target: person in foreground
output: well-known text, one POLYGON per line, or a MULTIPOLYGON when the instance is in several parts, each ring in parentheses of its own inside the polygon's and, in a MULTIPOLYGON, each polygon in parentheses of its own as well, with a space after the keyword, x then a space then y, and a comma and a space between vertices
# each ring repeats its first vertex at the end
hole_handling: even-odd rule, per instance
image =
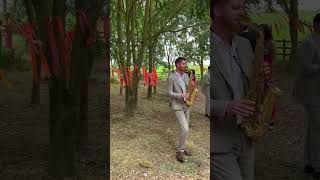
MULTIPOLYGON (((254 180, 254 150, 252 141, 245 135, 244 131, 240 126, 242 122, 250 118, 255 112, 255 102, 245 98, 248 90, 250 73, 254 59, 254 54, 249 40, 237 35, 241 29, 241 22, 244 15, 244 0, 215 0, 211 2, 211 16, 212 22, 210 39, 211 43, 210 51, 210 86, 210 91, 211 141, 210 153, 211 163, 211 180, 254 180)), ((264 78, 269 80, 270 67, 265 63, 263 67, 264 78)))
POLYGON ((187 60, 182 57, 178 57, 175 62, 176 67, 176 71, 171 73, 168 79, 168 92, 170 99, 170 107, 174 110, 179 126, 180 126, 179 141, 178 149, 176 153, 176 159, 180 162, 184 163, 184 155, 188 156, 192 155, 190 150, 186 148, 186 141, 189 129, 189 118, 190 110, 185 101, 190 95, 187 91, 189 84, 189 75, 185 72, 187 65, 187 60))
POLYGON ((317 14, 314 18, 313 24, 314 28, 314 32, 303 40, 303 41, 297 52, 296 65, 296 78, 295 95, 298 101, 304 106, 306 115, 305 128, 306 126, 305 145, 305 173, 313 173, 314 179, 320 179, 320 140, 319 142, 320 134, 320 68, 320 14, 317 14))

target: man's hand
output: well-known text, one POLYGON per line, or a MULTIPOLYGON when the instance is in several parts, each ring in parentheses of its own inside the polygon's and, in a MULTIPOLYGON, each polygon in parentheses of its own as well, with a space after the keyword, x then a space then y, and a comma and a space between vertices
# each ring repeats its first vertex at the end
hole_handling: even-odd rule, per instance
POLYGON ((264 78, 265 82, 270 82, 271 80, 271 65, 269 63, 265 62, 263 64, 263 70, 264 78))
POLYGON ((226 111, 227 115, 239 115, 240 117, 247 118, 253 116, 253 115, 255 112, 255 102, 250 100, 243 99, 241 100, 237 100, 228 102, 227 104, 226 111))
POLYGON ((185 99, 189 98, 190 94, 191 93, 182 93, 182 97, 185 99))

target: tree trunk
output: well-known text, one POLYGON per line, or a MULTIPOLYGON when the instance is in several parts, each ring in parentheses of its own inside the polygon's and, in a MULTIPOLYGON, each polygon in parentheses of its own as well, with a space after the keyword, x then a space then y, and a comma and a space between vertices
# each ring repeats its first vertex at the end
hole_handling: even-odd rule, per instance
POLYGON ((7 0, 3 0, 3 12, 4 14, 7 13, 7 0))
MULTIPOLYGON (((203 61, 203 60, 202 58, 199 65, 200 67, 200 77, 201 77, 200 81, 202 81, 204 68, 203 61)), ((199 80, 198 81, 199 83, 199 80)))
POLYGON ((40 103, 40 89, 41 73, 41 63, 40 58, 37 54, 36 59, 36 70, 38 70, 34 73, 36 73, 36 78, 33 78, 32 83, 33 84, 32 87, 31 96, 31 100, 30 104, 39 105, 40 103))
MULTIPOLYGON (((3 38, 2 34, 3 35, 2 30, 0 30, 0 31, 0 57, 2 57, 3 43, 2 44, 3 38)), ((1 27, 3 25, 1 21, 0 26, 1 27)))
POLYGON ((292 51, 291 49, 290 59, 288 67, 290 71, 294 69, 295 65, 294 57, 297 49, 298 47, 298 29, 294 22, 299 19, 298 12, 298 0, 290 0, 290 11, 289 18, 290 26, 289 24, 290 30, 291 43, 292 51))
MULTIPOLYGON (((31 96, 31 100, 30 104, 36 104, 36 105, 40 104, 40 90, 41 72, 41 61, 39 56, 37 53, 36 58, 36 68, 37 72, 34 72, 37 74, 37 78, 32 80, 32 84, 31 96)), ((32 1, 31 0, 28 0, 24 1, 28 17, 29 22, 32 23, 33 27, 37 27, 37 23, 35 15, 33 9, 32 1)), ((39 34, 36 30, 36 37, 39 37, 39 34)))
POLYGON ((267 0, 266 4, 267 2, 267 12, 271 13, 272 12, 274 11, 273 6, 273 0, 267 0))
MULTIPOLYGON (((107 22, 107 35, 105 43, 106 43, 106 72, 107 70, 106 76, 107 88, 106 97, 105 101, 106 101, 106 125, 106 132, 110 132, 110 64, 111 60, 110 51, 110 38, 111 34, 110 19, 110 2, 111 1, 107 0, 105 2, 107 22)), ((110 139, 109 139, 107 140, 106 141, 106 162, 110 162, 110 139)), ((110 163, 106 163, 107 165, 106 169, 105 170, 106 172, 110 172, 110 163)), ((106 173, 107 175, 106 179, 110 179, 109 173, 106 173)), ((110 138, 110 134, 105 137, 110 138)))
MULTIPOLYGON (((90 71, 92 70, 95 57, 95 49, 96 44, 86 48, 86 37, 78 31, 79 44, 75 46, 81 56, 78 60, 79 66, 79 73, 77 77, 79 78, 79 89, 75 89, 75 91, 79 91, 79 94, 75 97, 77 98, 79 97, 80 106, 79 109, 79 134, 79 138, 78 142, 80 146, 81 145, 87 144, 88 140, 88 79, 90 75, 90 71)), ((90 36, 96 36, 96 26, 98 18, 99 13, 102 8, 102 0, 96 1, 76 0, 76 9, 84 9, 88 8, 87 14, 88 24, 93 32, 91 32, 90 36)), ((77 22, 77 25, 80 25, 80 22, 77 22)), ((79 28, 80 30, 80 26, 76 26, 79 28)))
MULTIPOLYGON (((58 77, 56 75, 50 80, 51 86, 49 86, 50 96, 50 103, 52 103, 50 107, 51 134, 51 147, 53 148, 51 158, 52 164, 50 170, 53 175, 71 176, 76 174, 75 159, 77 155, 76 152, 76 134, 74 126, 76 123, 76 114, 74 114, 73 103, 73 99, 71 91, 66 81, 62 75, 58 77)), ((66 9, 65 0, 55 0, 53 4, 52 15, 54 17, 62 17, 63 22, 63 26, 64 24, 65 13, 66 9)), ((63 46, 64 40, 60 39, 61 35, 58 30, 56 25, 54 22, 53 27, 56 39, 57 49, 60 64, 62 65, 62 59, 61 50, 62 49, 58 48, 63 46)), ((52 62, 49 66, 53 67, 52 62)))
MULTIPOLYGON (((53 75, 49 82, 49 114, 49 132, 50 136, 49 155, 49 175, 54 176, 71 176, 75 174, 75 167, 74 163, 75 155, 75 128, 74 130, 75 119, 72 106, 72 97, 70 92, 66 88, 66 82, 60 77, 53 75)), ((37 0, 33 0, 33 4, 35 8, 36 16, 38 19, 39 35, 41 41, 47 43, 48 41, 47 20, 50 16, 50 5, 48 1, 37 0)), ((65 0, 56 0, 53 6, 53 15, 56 16, 65 17, 65 0)), ((48 46, 46 46, 45 52, 51 72, 53 72, 54 68, 48 46)), ((57 41, 57 46, 60 47, 62 42, 57 41)), ((54 29, 55 35, 58 35, 57 30, 54 29)))
MULTIPOLYGON (((124 62, 124 50, 123 33, 123 29, 122 22, 123 18, 122 14, 123 8, 123 1, 117 1, 116 6, 116 16, 117 34, 117 48, 118 54, 117 59, 118 57, 119 68, 121 68, 125 65, 124 62)), ((120 95, 124 94, 123 93, 123 87, 121 83, 120 85, 120 95)), ((124 74, 123 69, 120 69, 122 73, 123 74, 124 74)))

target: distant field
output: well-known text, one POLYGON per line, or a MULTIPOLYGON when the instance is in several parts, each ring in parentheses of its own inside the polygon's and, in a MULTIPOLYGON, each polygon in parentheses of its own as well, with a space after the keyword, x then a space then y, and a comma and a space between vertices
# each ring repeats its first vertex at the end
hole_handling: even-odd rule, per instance
MULTIPOLYGON (((257 13, 250 15, 251 20, 254 22, 259 24, 264 23, 271 25, 269 24, 274 24, 285 18, 288 19, 285 13, 278 11, 280 12, 268 13, 257 13)), ((290 40, 290 37, 288 25, 280 27, 279 30, 279 35, 276 31, 275 27, 273 25, 273 31, 274 39, 281 40, 283 39, 290 40)), ((320 11, 300 11, 299 14, 300 19, 307 22, 307 23, 311 25, 312 23, 313 18, 315 15, 315 14, 320 12, 320 11)), ((299 40, 302 40, 305 36, 309 34, 309 32, 307 28, 305 28, 305 33, 303 33, 299 32, 298 37, 299 40)))

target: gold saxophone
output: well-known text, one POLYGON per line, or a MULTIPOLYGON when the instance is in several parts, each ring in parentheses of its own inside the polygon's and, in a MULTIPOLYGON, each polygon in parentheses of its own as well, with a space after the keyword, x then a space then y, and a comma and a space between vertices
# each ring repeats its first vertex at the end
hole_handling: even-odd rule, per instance
POLYGON ((253 64, 252 75, 249 80, 249 84, 248 99, 256 102, 256 113, 251 118, 244 122, 240 125, 244 128, 246 134, 252 141, 257 142, 261 140, 268 130, 270 121, 272 117, 272 113, 276 99, 282 93, 281 90, 272 83, 264 84, 264 78, 262 66, 263 61, 264 57, 264 36, 262 31, 258 30, 259 34, 256 45, 255 52, 255 60, 253 64))
POLYGON ((195 101, 196 98, 198 94, 198 89, 196 89, 196 87, 192 85, 192 76, 196 75, 194 74, 193 73, 191 69, 189 69, 190 70, 187 70, 188 75, 189 73, 189 83, 188 81, 189 85, 188 83, 187 93, 189 93, 189 99, 188 97, 185 101, 187 105, 187 106, 191 106, 195 101))

